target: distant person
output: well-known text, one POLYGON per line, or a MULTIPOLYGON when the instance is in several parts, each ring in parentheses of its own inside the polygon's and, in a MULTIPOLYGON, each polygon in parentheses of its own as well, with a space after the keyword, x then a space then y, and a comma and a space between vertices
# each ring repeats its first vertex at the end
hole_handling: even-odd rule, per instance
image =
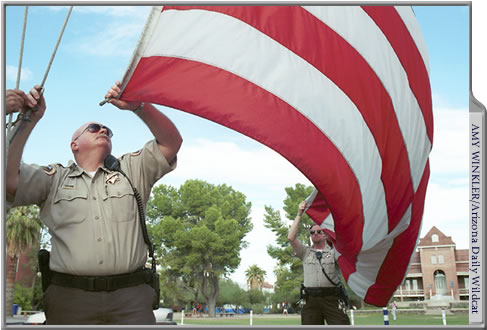
MULTIPOLYGON (((156 324, 152 307, 159 301, 152 284, 151 272, 144 269, 147 258, 147 247, 143 238, 137 203, 131 183, 140 195, 140 200, 144 207, 150 195, 152 187, 159 179, 176 167, 177 153, 183 140, 174 124, 151 104, 142 102, 128 102, 115 99, 121 92, 118 81, 104 97, 116 97, 109 102, 119 109, 131 111, 146 124, 154 136, 141 150, 123 155, 118 161, 120 168, 127 176, 123 175, 119 170, 105 165, 104 160, 111 154, 113 131, 101 123, 92 121, 84 124, 75 131, 69 144, 75 160, 66 166, 59 164, 44 166, 21 163, 22 154, 27 140, 46 110, 45 98, 40 94, 40 87, 36 86, 29 92, 27 105, 39 107, 23 125, 9 147, 6 174, 6 194, 8 206, 17 206, 35 204, 40 206, 40 217, 51 233, 51 250, 49 260, 50 283, 43 297, 43 304, 48 325, 86 325, 97 324, 120 325, 145 325, 156 324)), ((73 102, 83 95, 73 94, 73 102)), ((120 134, 130 134, 130 127, 120 134)))
POLYGON ((393 320, 396 320, 396 313, 397 307, 395 301, 392 301, 391 304, 391 313, 393 317, 393 320))
POLYGON ((303 261, 305 294, 304 304, 301 314, 301 323, 304 325, 323 325, 325 321, 329 325, 349 325, 350 323, 346 310, 346 303, 343 299, 342 289, 339 276, 340 271, 335 260, 335 250, 333 246, 328 243, 329 238, 325 231, 318 225, 312 225, 309 232, 313 246, 304 246, 297 237, 297 235, 302 215, 306 207, 306 202, 302 201, 299 205, 297 215, 289 231, 288 238, 293 248, 295 255, 303 261))
POLYGON ((288 315, 288 307, 287 302, 284 302, 283 305, 283 314, 288 315))
POLYGON ((199 317, 202 317, 202 309, 200 304, 198 302, 197 307, 197 313, 199 317))

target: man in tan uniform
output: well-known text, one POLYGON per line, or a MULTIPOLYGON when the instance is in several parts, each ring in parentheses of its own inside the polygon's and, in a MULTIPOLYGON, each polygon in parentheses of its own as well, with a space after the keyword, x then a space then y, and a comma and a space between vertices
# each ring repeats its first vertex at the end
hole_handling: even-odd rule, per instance
MULTIPOLYGON (((40 217, 50 230, 52 244, 49 267, 53 274, 51 283, 44 294, 44 302, 47 324, 155 324, 152 303, 155 293, 142 269, 147 261, 147 247, 143 238, 137 205, 130 183, 121 173, 107 169, 104 165, 104 159, 112 152, 111 138, 113 134, 109 128, 95 122, 86 123, 74 133, 70 145, 76 162, 71 162, 65 167, 59 164, 44 166, 20 162, 24 146, 31 132, 46 110, 45 101, 37 86, 28 93, 29 106, 38 105, 38 110, 32 113, 30 122, 26 122, 9 147, 6 176, 7 203, 11 206, 37 204, 41 207, 40 217)), ((146 123, 155 138, 138 151, 123 155, 120 159, 121 168, 141 196, 145 206, 155 182, 176 167, 176 156, 183 140, 173 123, 151 104, 111 99, 111 103, 122 110, 131 110, 146 123)), ((119 81, 107 92, 106 97, 116 97, 120 94, 119 81)))
POLYGON ((304 246, 297 237, 301 217, 306 207, 306 201, 299 203, 297 215, 289 231, 288 238, 296 255, 303 261, 305 296, 305 304, 301 313, 301 323, 304 325, 323 325, 325 321, 329 325, 349 325, 350 323, 345 307, 345 302, 341 296, 341 284, 339 276, 340 272, 335 261, 335 250, 331 244, 328 244, 328 238, 326 233, 320 226, 315 224, 311 227, 310 231, 312 246, 304 246))

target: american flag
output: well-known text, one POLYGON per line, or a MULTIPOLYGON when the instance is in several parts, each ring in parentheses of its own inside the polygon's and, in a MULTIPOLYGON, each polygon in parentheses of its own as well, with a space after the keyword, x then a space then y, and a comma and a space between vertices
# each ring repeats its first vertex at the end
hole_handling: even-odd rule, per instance
POLYGON ((129 101, 142 100, 171 107, 209 119, 248 136, 275 150, 300 170, 315 185, 316 191, 308 200, 310 206, 306 213, 316 222, 334 233, 339 265, 350 288, 366 302, 378 306, 385 306, 405 276, 419 236, 429 172, 428 159, 433 139, 433 120, 427 49, 413 11, 409 6, 317 6, 174 6, 154 7, 149 17, 123 81, 121 98, 129 101))

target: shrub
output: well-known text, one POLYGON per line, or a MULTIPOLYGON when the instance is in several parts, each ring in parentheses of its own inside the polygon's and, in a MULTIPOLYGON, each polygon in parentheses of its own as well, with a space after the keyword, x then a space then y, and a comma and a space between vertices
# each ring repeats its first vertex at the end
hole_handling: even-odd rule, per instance
POLYGON ((14 294, 13 303, 18 305, 24 310, 31 310, 32 308, 32 304, 31 304, 33 296, 32 290, 33 289, 24 287, 18 283, 15 283, 14 294))
POLYGON ((257 303, 259 304, 255 304, 251 305, 251 307, 253 311, 253 313, 258 314, 262 314, 264 313, 265 305, 263 304, 257 303))

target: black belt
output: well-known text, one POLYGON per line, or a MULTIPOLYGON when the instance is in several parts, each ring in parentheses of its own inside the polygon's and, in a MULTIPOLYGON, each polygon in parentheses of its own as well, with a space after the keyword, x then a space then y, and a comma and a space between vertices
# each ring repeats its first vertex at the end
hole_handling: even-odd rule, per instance
POLYGON ((51 284, 67 287, 76 288, 88 291, 111 291, 123 288, 130 287, 145 283, 150 285, 152 272, 150 269, 141 269, 132 273, 109 276, 81 276, 62 273, 51 271, 51 284))
POLYGON ((303 290, 310 296, 322 296, 333 295, 337 295, 341 292, 340 288, 336 287, 307 287, 303 290))

